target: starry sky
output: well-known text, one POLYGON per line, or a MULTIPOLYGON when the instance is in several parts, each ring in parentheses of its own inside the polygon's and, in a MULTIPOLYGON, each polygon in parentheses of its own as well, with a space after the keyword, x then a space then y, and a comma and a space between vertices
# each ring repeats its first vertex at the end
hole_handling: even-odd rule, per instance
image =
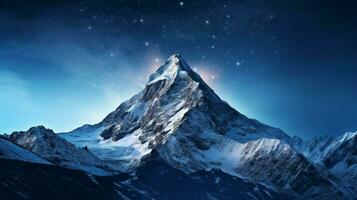
POLYGON ((58 132, 71 130, 86 123, 94 123, 98 122, 125 100, 142 90, 150 74, 173 53, 179 53, 204 79, 216 92, 222 98, 243 114, 270 125, 281 128, 290 135, 296 135, 306 138, 322 135, 339 135, 347 131, 357 131, 357 16, 355 12, 356 5, 353 1, 307 0, 273 0, 269 1, 247 0, 116 0, 99 1, 39 0, 34 1, 0 0, 0 133, 9 133, 15 130, 25 130, 32 126, 42 124, 58 132))

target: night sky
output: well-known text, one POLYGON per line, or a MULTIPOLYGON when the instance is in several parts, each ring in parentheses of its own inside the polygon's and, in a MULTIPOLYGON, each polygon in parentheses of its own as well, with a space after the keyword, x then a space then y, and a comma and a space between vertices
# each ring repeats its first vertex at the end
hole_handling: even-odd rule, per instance
POLYGON ((289 134, 309 138, 320 135, 340 135, 347 131, 357 131, 357 25, 356 4, 351 1, 319 1, 303 0, 259 1, 255 0, 235 1, 184 0, 180 1, 170 0, 62 1, 32 1, 0 0, 0 133, 27 129, 32 126, 42 124, 58 132, 71 130, 86 123, 95 123, 99 121, 122 102, 143 89, 149 75, 173 53, 179 53, 204 79, 216 92, 222 98, 243 114, 267 124, 281 128, 289 134))

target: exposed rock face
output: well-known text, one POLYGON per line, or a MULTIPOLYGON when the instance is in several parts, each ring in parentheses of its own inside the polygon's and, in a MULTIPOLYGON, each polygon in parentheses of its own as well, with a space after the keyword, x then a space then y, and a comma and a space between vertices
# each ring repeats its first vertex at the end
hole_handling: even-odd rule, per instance
POLYGON ((72 144, 56 135, 53 131, 42 126, 33 127, 26 131, 14 132, 8 137, 14 142, 30 151, 31 151, 39 155, 55 164, 74 169, 78 169, 86 171, 93 174, 100 175, 109 175, 112 171, 103 162, 87 149, 83 148, 77 148, 72 144))
POLYGON ((345 161, 346 167, 350 167, 356 164, 357 164, 357 135, 353 137, 352 138, 342 142, 335 148, 331 150, 324 156, 323 161, 324 165, 329 168, 333 167, 337 164, 342 161, 345 161))
POLYGON ((295 148, 302 153, 309 159, 313 162, 317 164, 323 164, 322 162, 324 158, 329 152, 330 151, 336 148, 345 141, 349 140, 354 137, 357 133, 357 132, 354 133, 350 132, 337 137, 327 136, 321 136, 313 138, 309 140, 301 140, 303 139, 297 137, 293 137, 292 143, 295 148))
POLYGON ((344 195, 338 189, 333 186, 334 183, 329 180, 329 177, 319 172, 319 170, 302 155, 297 152, 289 145, 276 139, 261 139, 255 141, 249 142, 243 153, 244 154, 240 168, 240 171, 247 176, 253 176, 255 180, 257 180, 268 185, 275 185, 282 189, 291 190, 298 196, 308 197, 310 198, 315 197, 319 199, 329 199, 332 196, 338 199, 345 199, 344 195))
POLYGON ((304 140, 295 138, 294 145, 300 152, 304 154, 306 158, 317 165, 322 169, 332 174, 348 187, 355 195, 357 192, 357 186, 356 182, 357 174, 357 155, 356 144, 357 132, 349 132, 339 136, 335 137, 329 136, 324 136, 313 138, 310 140, 304 140))
POLYGON ((342 182, 348 185, 350 189, 357 193, 357 181, 356 183, 357 177, 357 135, 355 135, 349 139, 342 142, 338 146, 327 153, 322 162, 331 172, 342 179, 342 182))

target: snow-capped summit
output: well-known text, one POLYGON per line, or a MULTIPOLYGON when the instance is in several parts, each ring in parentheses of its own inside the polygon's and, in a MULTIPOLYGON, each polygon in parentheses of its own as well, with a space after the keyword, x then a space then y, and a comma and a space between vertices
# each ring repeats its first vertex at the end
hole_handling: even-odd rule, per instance
MULTIPOLYGON (((159 67, 157 71, 151 75, 145 89, 137 95, 122 104, 114 111, 107 116, 101 123, 108 127, 108 125, 116 125, 108 128, 102 132, 101 136, 105 139, 111 138, 115 141, 128 133, 138 129, 140 125, 145 126, 154 120, 158 121, 155 125, 161 124, 162 128, 168 126, 167 122, 161 122, 171 118, 175 115, 179 119, 187 112, 193 109, 201 108, 206 110, 206 115, 209 115, 214 121, 216 128, 221 124, 219 132, 226 132, 229 130, 222 130, 228 128, 225 124, 234 120, 245 121, 244 126, 240 127, 241 135, 251 131, 252 134, 262 131, 259 129, 271 129, 258 134, 266 134, 272 137, 283 137, 288 139, 287 135, 281 131, 267 126, 260 123, 255 120, 251 120, 246 117, 235 110, 229 105, 218 97, 214 92, 201 78, 198 74, 191 69, 181 56, 174 54, 163 65, 159 67), (160 116, 160 119, 156 119, 156 116, 160 116)), ((239 127, 239 123, 234 125, 239 127)), ((231 134, 233 138, 235 134, 231 134)))
POLYGON ((43 126, 36 126, 38 127, 33 127, 26 131, 13 132, 9 137, 9 139, 28 150, 33 152, 54 163, 55 164, 74 169, 79 169, 93 174, 100 175, 109 175, 111 171, 105 164, 87 149, 83 148, 77 148, 72 144, 56 135, 51 129, 47 129, 43 126))
POLYGON ((151 75, 147 84, 148 85, 149 85, 161 80, 169 80, 173 81, 178 75, 186 73, 192 73, 192 71, 185 62, 180 55, 176 54, 170 56, 168 60, 161 66, 159 68, 156 72, 151 75))
POLYGON ((78 146, 88 145, 98 157, 104 160, 114 168, 124 171, 134 171, 141 163, 154 150, 163 161, 173 167, 187 173, 193 173, 199 170, 209 170, 217 168, 228 174, 238 177, 242 177, 254 182, 262 182, 276 189, 290 191, 299 196, 311 196, 322 190, 326 194, 335 195, 337 191, 333 183, 322 174, 301 154, 292 147, 293 141, 288 135, 278 128, 274 128, 247 117, 237 111, 219 97, 201 78, 198 74, 191 69, 181 56, 173 55, 151 75, 145 89, 127 101, 123 103, 96 125, 83 127, 60 135, 78 146), (307 180, 308 184, 303 183, 307 180))

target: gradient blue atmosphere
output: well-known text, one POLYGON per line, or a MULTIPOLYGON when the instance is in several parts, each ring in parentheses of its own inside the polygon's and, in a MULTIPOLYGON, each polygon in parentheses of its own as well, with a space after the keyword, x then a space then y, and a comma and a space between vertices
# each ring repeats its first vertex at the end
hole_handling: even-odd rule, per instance
POLYGON ((84 124, 92 124, 100 121, 121 103, 142 90, 150 74, 172 54, 179 53, 192 68, 196 70, 218 95, 240 112, 251 118, 282 129, 290 135, 296 135, 306 138, 323 135, 340 135, 348 131, 357 131, 357 16, 355 12, 356 3, 352 1, 259 1, 255 0, 245 1, 172 0, 148 1, 141 0, 101 1, 49 1, 41 0, 32 2, 0 0, 0 133, 10 133, 17 130, 26 130, 32 126, 43 125, 57 132, 69 131, 84 124))

